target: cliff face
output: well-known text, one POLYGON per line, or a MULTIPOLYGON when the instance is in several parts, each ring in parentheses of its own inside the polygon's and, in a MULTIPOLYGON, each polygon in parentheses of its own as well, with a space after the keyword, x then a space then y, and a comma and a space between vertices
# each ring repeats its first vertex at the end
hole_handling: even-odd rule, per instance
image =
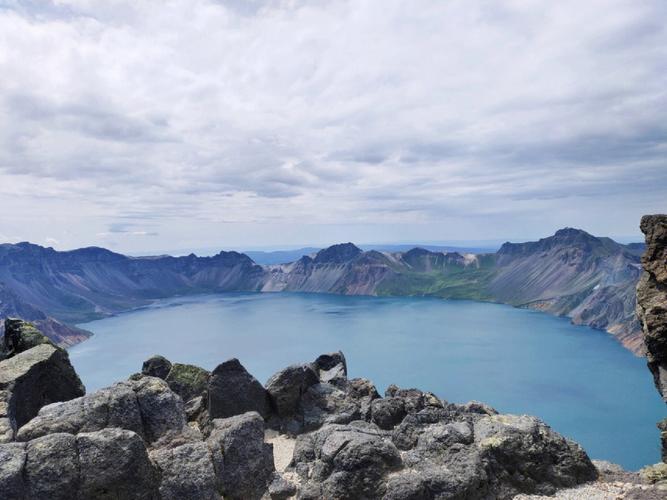
POLYGON ((642 326, 647 353, 648 366, 653 375, 656 387, 667 404, 667 215, 649 215, 642 218, 640 227, 646 238, 646 250, 642 258, 642 264, 644 271, 637 287, 637 314, 642 326))
POLYGON ((434 252, 419 248, 397 253, 363 251, 351 243, 335 245, 287 264, 259 266, 246 255, 235 252, 222 252, 212 257, 155 257, 133 258, 98 248, 61 252, 27 243, 0 246, 0 317, 18 316, 38 322, 48 335, 63 346, 85 339, 85 333, 65 325, 107 316, 146 304, 151 300, 183 294, 230 291, 291 291, 356 295, 425 296, 492 301, 533 308, 568 317, 575 323, 606 330, 634 352, 642 354, 641 330, 634 314, 635 288, 640 272, 638 249, 574 229, 563 229, 552 236, 535 242, 517 244, 507 243, 495 254, 469 254, 434 252))
POLYGON ((499 301, 569 317, 576 324, 586 325, 607 331, 613 335, 626 347, 636 353, 642 353, 644 348, 635 314, 635 287, 641 273, 640 261, 635 248, 619 244, 608 238, 599 238, 577 229, 568 228, 557 231, 554 236, 533 242, 519 244, 505 243, 497 253, 496 270, 489 286, 492 296, 499 301))

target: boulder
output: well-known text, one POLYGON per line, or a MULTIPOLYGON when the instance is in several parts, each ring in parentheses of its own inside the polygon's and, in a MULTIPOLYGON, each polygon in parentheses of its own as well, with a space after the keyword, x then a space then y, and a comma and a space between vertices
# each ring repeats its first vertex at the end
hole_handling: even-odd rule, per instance
POLYGON ((110 428, 91 433, 82 433, 77 436, 65 433, 58 433, 40 437, 26 443, 12 443, 0 445, 0 491, 4 498, 14 498, 66 500, 77 498, 157 499, 157 474, 149 459, 142 438, 130 431, 110 428))
POLYGON ((150 457, 158 469, 161 479, 159 490, 161 500, 219 500, 220 496, 216 490, 216 478, 213 466, 211 453, 205 442, 191 442, 172 448, 163 448, 151 452, 150 457))
POLYGON ((258 412, 248 412, 224 419, 213 419, 212 424, 212 429, 207 441, 213 457, 213 462, 218 482, 218 489, 226 499, 258 499, 262 497, 273 474, 274 470, 273 449, 271 445, 264 442, 264 421, 258 412))
POLYGON ((26 453, 24 443, 10 443, 6 444, 0 444, 0 491, 5 499, 21 499, 25 498, 26 491, 23 476, 24 467, 26 460, 26 453))
POLYGON ((43 406, 54 402, 65 401, 81 396, 85 393, 84 387, 69 361, 67 352, 45 342, 0 362, 0 438, 4 443, 12 439, 17 429, 34 417, 43 406))
POLYGON ((251 411, 256 411, 266 420, 270 415, 270 404, 268 394, 262 385, 250 374, 246 370, 237 359, 231 359, 219 365, 212 372, 208 387, 208 410, 211 418, 225 418, 251 411))
POLYGON ((205 395, 210 377, 210 373, 202 368, 192 365, 186 364, 174 363, 164 379, 172 390, 182 398, 185 403, 194 398, 205 395))
POLYGON ((160 378, 164 380, 167 376, 172 368, 172 363, 164 357, 159 355, 155 355, 143 362, 141 374, 145 375, 160 378))
POLYGON ((289 417, 293 417, 297 412, 301 398, 309 387, 319 382, 318 376, 312 366, 305 364, 303 365, 292 365, 274 374, 266 383, 266 389, 268 393, 273 407, 277 415, 282 418, 289 417))
POLYGON ((380 430, 375 425, 362 422, 356 422, 350 425, 328 424, 316 431, 298 437, 294 453, 292 467, 299 473, 306 484, 303 488, 307 491, 319 491, 320 497, 334 499, 359 498, 381 498, 386 491, 386 478, 389 473, 402 467, 400 453, 390 441, 384 438, 380 430))
POLYGON ((597 478, 597 471, 584 451, 579 445, 554 432, 536 417, 508 415, 494 415, 481 418, 474 423, 474 438, 476 446, 481 450, 489 464, 489 470, 495 482, 502 484, 501 491, 509 493, 526 492, 550 495, 554 493, 557 488, 568 487, 597 478))
POLYGON ((68 500, 77 496, 80 475, 79 464, 76 442, 76 437, 70 434, 59 433, 41 437, 26 444, 26 460, 23 473, 26 498, 43 498, 51 500, 68 500))
POLYGON ((90 433, 82 433, 76 436, 80 477, 78 485, 78 498, 91 498, 148 499, 157 498, 156 491, 158 483, 158 475, 148 456, 143 440, 135 432, 114 428, 109 428, 90 433))
POLYGON ((152 377, 143 377, 138 380, 121 382, 86 396, 58 404, 44 406, 36 417, 18 430, 17 439, 23 441, 31 440, 41 436, 60 432, 75 433, 98 431, 108 427, 115 427, 135 432, 150 443, 169 436, 182 434, 186 426, 185 414, 182 400, 170 390, 166 383, 160 379, 152 377))

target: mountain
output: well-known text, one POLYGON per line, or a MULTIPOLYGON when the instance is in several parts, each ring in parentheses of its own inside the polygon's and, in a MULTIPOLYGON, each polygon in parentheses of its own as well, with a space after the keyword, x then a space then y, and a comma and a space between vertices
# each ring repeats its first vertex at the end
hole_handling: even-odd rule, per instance
MULTIPOLYGON (((420 247, 401 252, 365 251, 351 243, 337 244, 285 264, 259 265, 246 255, 238 252, 222 252, 211 257, 183 256, 129 257, 96 247, 61 252, 28 243, 0 245, 0 282, 6 296, 0 296, 0 316, 15 315, 35 319, 38 315, 58 324, 77 323, 114 314, 147 304, 153 300, 177 295, 231 291, 288 291, 386 296, 423 296, 490 301, 531 308, 570 318, 575 323, 606 330, 635 353, 642 353, 640 330, 634 315, 635 289, 641 271, 637 247, 619 244, 608 238, 599 238, 577 229, 567 228, 539 241, 518 244, 506 243, 495 253, 480 254, 432 251, 420 247)), ((54 332, 52 338, 65 346, 83 339, 75 332, 54 332)))

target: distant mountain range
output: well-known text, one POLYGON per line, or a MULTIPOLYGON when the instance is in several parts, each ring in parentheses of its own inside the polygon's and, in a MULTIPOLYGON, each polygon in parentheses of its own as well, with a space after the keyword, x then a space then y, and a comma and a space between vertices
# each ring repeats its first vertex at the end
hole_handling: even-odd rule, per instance
POLYGON ((505 242, 496 253, 469 253, 416 248, 405 251, 363 250, 351 243, 338 244, 300 257, 287 263, 259 264, 246 254, 224 251, 210 257, 185 256, 129 257, 96 247, 63 252, 28 243, 0 245, 0 317, 17 316, 37 323, 47 335, 62 345, 72 345, 85 339, 90 334, 71 325, 115 314, 148 304, 153 300, 177 295, 231 291, 289 291, 388 296, 429 296, 490 301, 531 308, 571 318, 573 322, 608 331, 634 353, 642 353, 640 329, 635 317, 635 289, 641 270, 639 259, 643 246, 638 244, 624 245, 607 238, 599 238, 577 229, 566 228, 536 242, 514 244, 505 242))

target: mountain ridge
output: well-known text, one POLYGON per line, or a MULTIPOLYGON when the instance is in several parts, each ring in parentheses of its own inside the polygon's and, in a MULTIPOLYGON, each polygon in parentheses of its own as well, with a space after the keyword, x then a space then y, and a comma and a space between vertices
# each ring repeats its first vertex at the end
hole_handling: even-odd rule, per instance
MULTIPOLYGON (((31 321, 39 313, 43 320, 68 327, 67 323, 79 323, 115 314, 148 304, 153 300, 177 295, 231 291, 275 292, 283 291, 388 296, 428 296, 489 301, 530 308, 570 318, 572 322, 608 331, 633 352, 642 354, 640 328, 634 316, 635 287, 641 270, 637 249, 603 237, 597 237, 579 229, 565 228, 535 242, 504 243, 496 253, 473 254, 454 252, 435 252, 417 247, 404 252, 365 251, 351 242, 334 245, 285 264, 259 265, 244 253, 222 251, 210 257, 199 257, 194 254, 179 257, 165 256, 130 257, 99 247, 89 247, 62 252, 26 242, 0 245, 0 289, 12 294, 11 301, 0 299, 0 315, 4 314, 1 303, 11 302, 15 305, 3 315, 20 314, 23 309, 33 311, 31 321)), ((81 330, 64 331, 52 338, 65 346, 80 341, 81 330)))

